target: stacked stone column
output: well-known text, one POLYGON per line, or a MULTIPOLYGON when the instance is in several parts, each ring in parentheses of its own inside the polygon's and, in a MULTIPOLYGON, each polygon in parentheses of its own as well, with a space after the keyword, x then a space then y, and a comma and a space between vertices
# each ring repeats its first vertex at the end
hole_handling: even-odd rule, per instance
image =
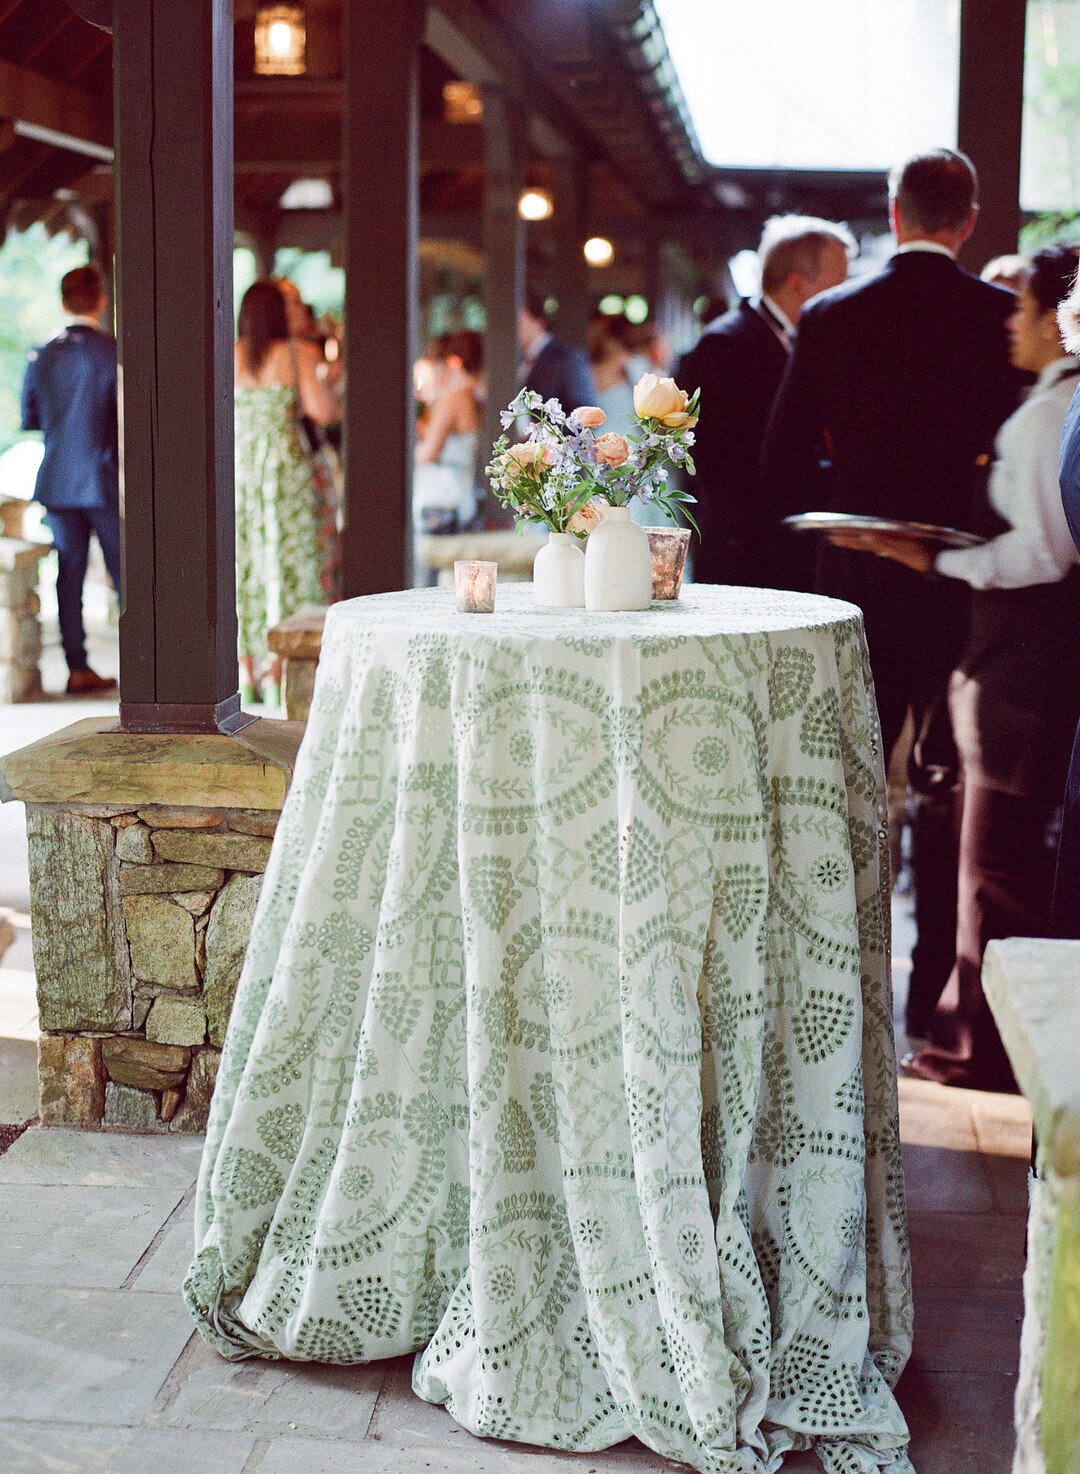
POLYGON ((42 694, 39 664, 42 649, 39 619, 40 602, 36 590, 38 560, 50 550, 49 546, 0 535, 0 705, 34 700, 42 694))
POLYGON ((87 1127, 104 1125, 146 1130, 202 1131, 277 817, 274 811, 230 810, 177 806, 66 805, 28 806, 34 952, 39 1004, 42 1124, 87 1127))

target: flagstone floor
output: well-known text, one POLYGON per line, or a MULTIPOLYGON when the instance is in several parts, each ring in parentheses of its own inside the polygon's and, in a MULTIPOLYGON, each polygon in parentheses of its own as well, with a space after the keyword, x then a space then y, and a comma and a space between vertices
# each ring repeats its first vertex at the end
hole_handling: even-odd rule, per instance
MULTIPOLYGON (((464 1470, 487 1474, 607 1474, 680 1469, 633 1442, 598 1454, 576 1456, 475 1439, 411 1393, 409 1358, 359 1368, 221 1361, 195 1336, 178 1291, 190 1253, 198 1140, 42 1131, 31 1125, 0 1158, 0 1471, 4 1474, 307 1474, 394 1474, 464 1470)), ((898 1391, 913 1433, 912 1454, 918 1474, 1007 1474, 1012 1462, 1012 1408, 1019 1340, 1030 1116, 1023 1100, 902 1081, 901 1106, 917 1306, 916 1350, 898 1391)), ((20 805, 0 806, 0 911, 14 923, 15 941, 0 958, 0 1123, 24 1123, 35 1111, 36 1026, 25 844, 20 805)), ((0 752, 74 720, 115 709, 106 704, 56 699, 28 707, 0 708, 0 752)), ((910 919, 904 902, 895 904, 895 975, 900 1010, 909 965, 910 919)), ((115 636, 98 624, 95 662, 114 671, 115 636)), ((63 675, 54 638, 45 663, 47 689, 59 690, 63 675)), ((788 1458, 783 1474, 820 1469, 812 1454, 788 1458)))

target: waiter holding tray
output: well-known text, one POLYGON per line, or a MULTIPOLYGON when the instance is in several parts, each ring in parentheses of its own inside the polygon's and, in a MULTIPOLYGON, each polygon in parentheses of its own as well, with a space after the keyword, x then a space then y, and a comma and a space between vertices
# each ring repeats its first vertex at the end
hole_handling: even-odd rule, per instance
POLYGON ((1028 398, 1000 429, 989 485, 990 510, 1000 530, 980 547, 940 552, 922 540, 871 533, 840 534, 846 546, 873 551, 919 573, 936 572, 972 587, 969 637, 950 684, 950 706, 964 777, 956 967, 932 1030, 936 1043, 907 1062, 907 1073, 969 1088, 1011 1089, 1012 1076, 981 988, 981 960, 987 941, 1000 937, 1049 935, 1052 853, 1046 844, 1047 824, 1064 791, 1070 744, 1080 713, 1080 646, 1072 634, 1080 625, 1080 558, 1069 531, 1059 487, 1058 460, 1064 422, 1080 378, 1080 359, 1065 352, 1056 311, 1077 272, 1079 248, 1058 244, 1036 254, 1009 322, 1013 364, 1040 375, 1028 398))
MULTIPOLYGON (((977 218, 975 169, 964 155, 942 148, 908 160, 890 178, 890 212, 898 250, 882 270, 828 291, 804 307, 794 350, 766 431, 762 460, 764 478, 778 500, 793 512, 819 508, 977 530, 972 506, 999 427, 1017 405, 1023 378, 1010 364, 1006 324, 1016 296, 967 274, 954 259, 977 218)), ((955 758, 944 722, 940 754, 928 752, 950 672, 960 656, 967 618, 966 589, 958 579, 930 580, 900 563, 884 563, 844 547, 826 545, 819 565, 818 590, 856 603, 863 610, 887 761, 911 709, 919 755, 942 762, 944 801, 917 782, 914 858, 917 930, 907 1017, 908 1033, 923 1035, 955 958, 955 856, 951 791, 955 758)))

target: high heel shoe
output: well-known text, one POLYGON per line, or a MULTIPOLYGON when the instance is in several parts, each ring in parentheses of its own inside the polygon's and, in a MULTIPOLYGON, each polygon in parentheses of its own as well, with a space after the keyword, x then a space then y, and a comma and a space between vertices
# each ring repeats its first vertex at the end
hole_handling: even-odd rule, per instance
POLYGON ((281 684, 265 680, 262 687, 262 703, 268 707, 281 708, 281 684))
POLYGON ((242 681, 239 685, 239 695, 241 706, 253 705, 256 701, 256 691, 254 685, 242 681))

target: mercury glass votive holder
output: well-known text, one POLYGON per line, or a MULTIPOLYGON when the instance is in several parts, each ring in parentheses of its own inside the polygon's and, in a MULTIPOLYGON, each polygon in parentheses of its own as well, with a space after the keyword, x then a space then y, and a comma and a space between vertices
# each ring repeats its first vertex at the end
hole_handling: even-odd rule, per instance
POLYGON ((480 613, 490 613, 494 611, 498 563, 494 561, 476 560, 456 560, 454 564, 454 578, 457 610, 461 612, 480 613))
POLYGON ((681 589, 690 537, 690 528, 645 527, 650 548, 652 575, 652 599, 671 600, 678 599, 681 589))

